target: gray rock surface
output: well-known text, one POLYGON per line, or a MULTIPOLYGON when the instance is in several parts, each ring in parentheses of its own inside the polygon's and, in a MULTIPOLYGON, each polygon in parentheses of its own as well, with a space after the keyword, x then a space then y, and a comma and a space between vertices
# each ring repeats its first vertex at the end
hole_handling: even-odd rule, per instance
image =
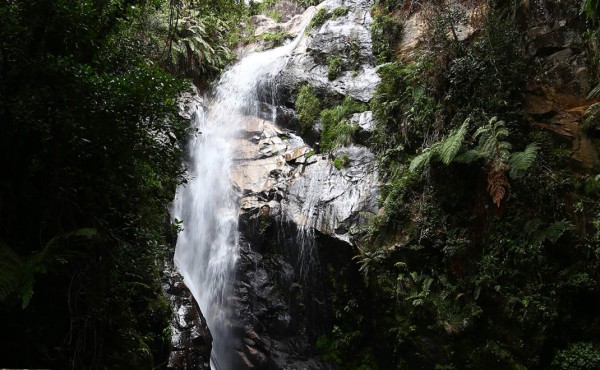
POLYGON ((321 25, 311 29, 294 51, 291 60, 281 76, 281 84, 292 90, 299 84, 308 83, 319 90, 341 95, 348 95, 360 101, 367 102, 371 99, 374 87, 380 81, 375 69, 375 60, 372 54, 372 44, 370 30, 372 19, 370 12, 372 2, 363 0, 328 0, 317 6, 326 8, 330 14, 337 8, 341 6, 348 6, 348 12, 344 15, 337 17, 332 16, 321 25), (342 73, 331 82, 327 77, 329 57, 339 57, 342 61, 342 73))
MULTIPOLYGON (((280 216, 302 228, 309 227, 323 233, 347 242, 351 242, 352 231, 365 225, 369 216, 376 214, 379 184, 374 155, 366 147, 354 146, 337 149, 332 153, 333 157, 346 157, 348 162, 342 169, 336 169, 331 158, 327 155, 318 154, 293 133, 280 128, 271 122, 256 118, 248 118, 244 137, 238 141, 235 160, 236 164, 233 175, 234 182, 241 194, 241 211, 257 217, 263 206, 269 206, 272 214, 281 209, 280 216)), ((356 116, 357 121, 363 119, 366 126, 370 116, 369 111, 356 116)))

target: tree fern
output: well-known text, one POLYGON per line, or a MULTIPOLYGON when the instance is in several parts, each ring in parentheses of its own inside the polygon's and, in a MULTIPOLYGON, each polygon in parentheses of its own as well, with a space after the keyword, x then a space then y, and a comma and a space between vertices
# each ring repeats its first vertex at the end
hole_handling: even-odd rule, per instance
POLYGON ((496 118, 498 117, 493 117, 489 120, 488 124, 479 128, 474 135, 474 139, 479 137, 479 142, 477 150, 480 152, 482 157, 488 159, 494 168, 498 169, 500 166, 499 162, 506 162, 509 156, 509 152, 512 147, 510 143, 503 140, 505 138, 509 135, 509 132, 505 125, 505 122, 496 118))
POLYGON ((464 121, 460 128, 452 132, 448 137, 426 149, 419 155, 412 160, 409 167, 410 171, 418 171, 429 165, 433 161, 438 160, 447 165, 453 162, 469 164, 481 159, 485 159, 485 167, 488 174, 488 191, 494 202, 498 207, 508 191, 509 183, 506 175, 507 171, 511 178, 516 178, 531 166, 536 157, 539 145, 535 143, 529 144, 523 152, 511 153, 512 145, 504 139, 509 136, 509 131, 504 121, 500 120, 496 117, 492 117, 487 124, 478 128, 473 135, 473 139, 478 139, 477 147, 459 153, 470 123, 468 119, 464 121))
POLYGON ((522 173, 528 169, 532 164, 536 157, 540 146, 536 143, 532 143, 527 146, 525 150, 521 152, 516 152, 511 154, 509 160, 509 176, 514 179, 520 177, 522 173))

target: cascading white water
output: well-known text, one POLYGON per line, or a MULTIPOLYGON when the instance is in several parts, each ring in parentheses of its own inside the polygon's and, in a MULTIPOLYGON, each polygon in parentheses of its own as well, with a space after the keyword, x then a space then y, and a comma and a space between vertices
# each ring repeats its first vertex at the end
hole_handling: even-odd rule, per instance
POLYGON ((206 108, 197 110, 194 124, 199 133, 191 138, 189 145, 190 160, 188 164, 189 181, 178 189, 173 209, 173 217, 183 221, 183 229, 178 237, 175 253, 175 262, 203 313, 213 337, 213 351, 211 357, 211 368, 225 370, 232 369, 230 347, 232 336, 228 323, 232 317, 227 301, 232 289, 236 260, 238 256, 238 196, 233 187, 231 176, 233 144, 244 123, 244 116, 258 115, 260 111, 259 89, 272 88, 273 80, 286 64, 291 53, 303 35, 302 30, 293 42, 278 48, 246 57, 225 72, 215 87, 213 96, 207 99, 212 103, 206 108))

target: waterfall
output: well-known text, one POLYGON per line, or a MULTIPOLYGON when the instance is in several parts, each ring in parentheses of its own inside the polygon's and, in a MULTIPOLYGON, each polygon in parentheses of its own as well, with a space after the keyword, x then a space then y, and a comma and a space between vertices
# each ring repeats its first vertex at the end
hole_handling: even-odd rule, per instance
POLYGON ((211 102, 208 106, 197 110, 193 124, 198 133, 191 137, 189 144, 188 183, 179 187, 173 207, 173 218, 183 221, 183 229, 179 234, 175 252, 175 263, 203 312, 213 337, 213 348, 211 356, 211 369, 231 370, 232 345, 236 339, 229 325, 234 313, 229 310, 228 300, 232 291, 236 260, 238 256, 238 227, 239 197, 234 188, 231 177, 233 144, 243 125, 245 116, 257 116, 261 113, 259 95, 265 92, 273 96, 273 79, 285 66, 293 50, 299 42, 304 32, 302 30, 293 42, 275 49, 247 56, 226 71, 215 86, 211 95, 204 100, 211 102))

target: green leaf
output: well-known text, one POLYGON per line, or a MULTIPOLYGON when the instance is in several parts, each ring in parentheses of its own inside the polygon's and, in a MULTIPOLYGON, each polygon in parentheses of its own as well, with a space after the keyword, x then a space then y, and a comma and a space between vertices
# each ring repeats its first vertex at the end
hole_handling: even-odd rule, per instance
POLYGON ((509 160, 509 176, 514 179, 518 178, 525 171, 531 166, 535 159, 537 155, 539 148, 539 144, 535 143, 531 143, 526 147, 525 151, 512 153, 509 160))
POLYGON ((587 97, 588 100, 594 99, 598 97, 600 97, 600 85, 599 83, 596 87, 591 90, 587 97))
POLYGON ((469 164, 481 158, 482 158, 482 154, 478 150, 472 149, 473 150, 468 150, 458 155, 454 158, 454 162, 469 164))
POLYGON ((457 131, 451 133, 446 139, 442 141, 438 151, 438 155, 442 162, 447 165, 454 159, 461 147, 469 125, 469 121, 467 118, 463 123, 457 131))
POLYGON ((22 309, 24 309, 28 306, 33 295, 33 275, 29 275, 31 276, 28 276, 23 286, 21 291, 22 303, 22 309))
POLYGON ((412 160, 408 169, 412 172, 420 171, 424 167, 429 165, 432 156, 432 152, 430 148, 425 148, 423 152, 412 160))

